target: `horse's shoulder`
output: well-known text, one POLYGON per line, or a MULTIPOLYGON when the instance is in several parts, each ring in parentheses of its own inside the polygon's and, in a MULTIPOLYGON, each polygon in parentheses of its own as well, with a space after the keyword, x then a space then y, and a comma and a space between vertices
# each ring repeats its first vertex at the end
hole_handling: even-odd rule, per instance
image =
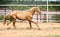
POLYGON ((12 11, 11 13, 10 11, 10 15, 16 14, 16 11, 12 11))

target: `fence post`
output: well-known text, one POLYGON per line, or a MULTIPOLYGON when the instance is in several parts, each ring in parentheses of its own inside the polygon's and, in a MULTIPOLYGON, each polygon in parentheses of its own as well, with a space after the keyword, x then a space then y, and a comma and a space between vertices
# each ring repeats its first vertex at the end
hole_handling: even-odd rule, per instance
POLYGON ((38 12, 37 14, 37 24, 38 22, 38 12))
POLYGON ((41 22, 41 11, 40 13, 40 24, 41 22))
POLYGON ((44 19, 43 23, 46 23, 46 14, 44 14, 44 19))
POLYGON ((5 12, 5 16, 6 14, 6 8, 4 12, 5 12))

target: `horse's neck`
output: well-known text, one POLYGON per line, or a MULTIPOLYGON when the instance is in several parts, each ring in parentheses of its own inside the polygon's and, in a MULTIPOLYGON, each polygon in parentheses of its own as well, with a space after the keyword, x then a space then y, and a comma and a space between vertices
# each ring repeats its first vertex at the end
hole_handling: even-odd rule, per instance
POLYGON ((35 11, 34 9, 31 9, 29 10, 32 15, 36 12, 35 11))

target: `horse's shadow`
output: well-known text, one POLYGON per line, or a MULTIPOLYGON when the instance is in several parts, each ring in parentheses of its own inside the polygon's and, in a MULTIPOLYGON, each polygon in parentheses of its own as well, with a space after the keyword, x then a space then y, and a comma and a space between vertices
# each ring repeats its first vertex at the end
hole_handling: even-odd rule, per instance
POLYGON ((15 28, 17 29, 13 28, 8 28, 0 29, 1 30, 32 30, 32 29, 36 30, 36 28, 29 29, 31 28, 27 27, 25 28, 15 28))

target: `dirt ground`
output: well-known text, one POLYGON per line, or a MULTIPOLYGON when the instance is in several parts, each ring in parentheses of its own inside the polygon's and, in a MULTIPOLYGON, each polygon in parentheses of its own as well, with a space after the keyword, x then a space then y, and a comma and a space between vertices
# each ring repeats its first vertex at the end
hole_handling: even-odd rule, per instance
POLYGON ((32 27, 34 28, 30 29, 29 24, 30 23, 16 23, 17 30, 16 28, 15 30, 13 26, 11 22, 11 24, 7 26, 8 25, 3 25, 1 21, 0 23, 0 37, 40 37, 42 34, 42 36, 45 35, 43 36, 48 35, 60 35, 60 23, 47 23, 49 24, 45 23, 38 23, 38 24, 41 29, 39 30, 37 30, 37 26, 36 25, 32 23, 32 27))

